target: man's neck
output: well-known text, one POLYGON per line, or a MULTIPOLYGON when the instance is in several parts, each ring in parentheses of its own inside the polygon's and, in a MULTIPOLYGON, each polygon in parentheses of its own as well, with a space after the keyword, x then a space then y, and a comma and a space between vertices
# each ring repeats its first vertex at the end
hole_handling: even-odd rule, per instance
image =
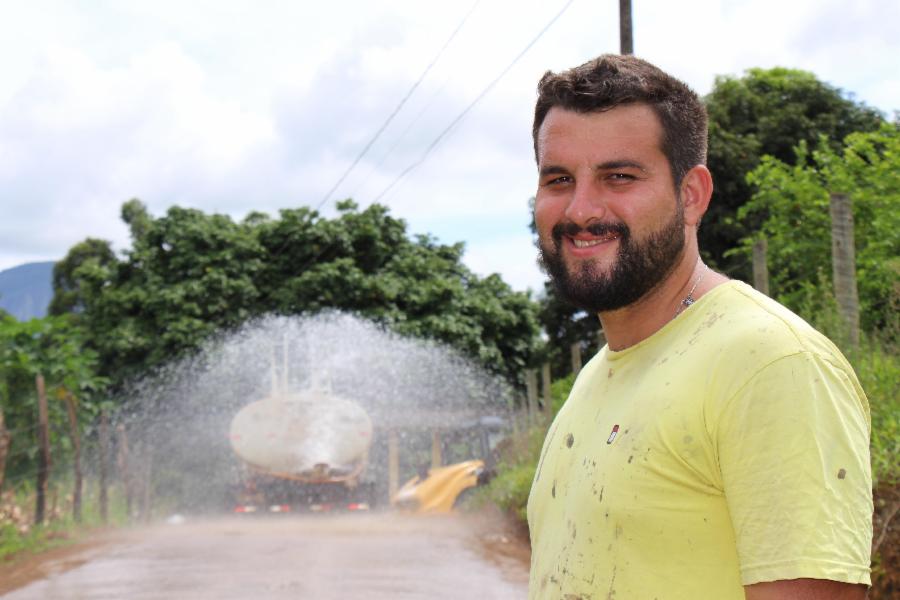
POLYGON ((666 279, 637 301, 623 308, 598 314, 610 349, 618 351, 623 350, 638 343, 651 336, 673 319, 686 307, 684 303, 685 299, 696 300, 713 288, 728 280, 728 278, 712 271, 698 259, 696 248, 690 248, 685 254, 666 279))

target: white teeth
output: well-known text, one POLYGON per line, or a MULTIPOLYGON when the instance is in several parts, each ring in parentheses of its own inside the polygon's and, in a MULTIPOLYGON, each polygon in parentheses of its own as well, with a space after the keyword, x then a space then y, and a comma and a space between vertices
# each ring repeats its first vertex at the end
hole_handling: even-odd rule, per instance
POLYGON ((572 240, 576 248, 584 248, 594 246, 599 244, 610 240, 615 238, 610 237, 610 238, 594 240, 584 240, 574 239, 572 240))

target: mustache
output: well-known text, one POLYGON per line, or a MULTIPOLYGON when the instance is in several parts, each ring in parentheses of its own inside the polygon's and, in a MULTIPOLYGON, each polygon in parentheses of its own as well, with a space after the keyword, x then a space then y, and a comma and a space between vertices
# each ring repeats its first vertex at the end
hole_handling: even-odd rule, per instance
POLYGON ((624 241, 629 235, 629 228, 623 223, 592 223, 585 227, 583 227, 571 221, 557 223, 551 230, 551 236, 555 242, 560 243, 563 236, 573 237, 581 233, 585 232, 598 237, 603 237, 612 234, 616 234, 624 241))

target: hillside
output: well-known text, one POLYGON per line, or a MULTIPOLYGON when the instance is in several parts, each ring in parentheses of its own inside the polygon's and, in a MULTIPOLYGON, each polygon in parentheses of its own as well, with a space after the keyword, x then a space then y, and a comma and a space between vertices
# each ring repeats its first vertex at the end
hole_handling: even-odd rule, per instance
POLYGON ((47 308, 52 298, 52 272, 55 262, 37 262, 20 265, 0 272, 0 307, 19 320, 28 320, 32 318, 40 318, 46 315, 47 308))

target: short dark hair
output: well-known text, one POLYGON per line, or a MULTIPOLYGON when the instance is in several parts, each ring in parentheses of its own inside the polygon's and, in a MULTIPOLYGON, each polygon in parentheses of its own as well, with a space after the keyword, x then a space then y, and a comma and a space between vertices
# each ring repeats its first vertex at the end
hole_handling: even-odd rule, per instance
POLYGON ((695 166, 706 163, 707 145, 707 112, 701 100, 687 85, 648 62, 630 55, 613 55, 607 54, 558 74, 548 70, 539 81, 533 128, 533 140, 536 161, 538 159, 538 132, 549 110, 555 106, 582 113, 601 112, 623 105, 644 103, 649 106, 660 120, 663 132, 661 150, 669 162, 674 184, 677 188, 688 171, 695 166))

